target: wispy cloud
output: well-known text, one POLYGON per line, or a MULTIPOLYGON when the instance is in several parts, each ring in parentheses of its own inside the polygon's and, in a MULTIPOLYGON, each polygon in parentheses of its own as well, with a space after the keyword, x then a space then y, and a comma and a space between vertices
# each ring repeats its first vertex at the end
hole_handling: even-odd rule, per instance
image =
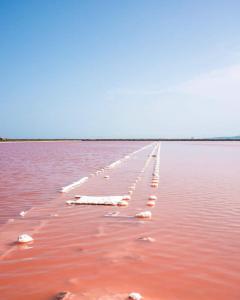
POLYGON ((132 99, 140 99, 148 97, 148 99, 160 100, 165 99, 171 100, 172 99, 182 99, 182 96, 187 96, 188 100, 191 101, 202 99, 202 100, 229 101, 240 101, 240 64, 234 65, 219 69, 217 69, 204 73, 189 80, 183 82, 176 85, 167 87, 163 89, 152 89, 144 88, 140 89, 122 88, 118 88, 110 90, 107 94, 109 99, 125 99, 123 98, 132 99))
POLYGON ((167 92, 167 90, 153 89, 140 89, 122 88, 117 88, 115 89, 109 90, 107 93, 109 97, 122 96, 147 96, 163 94, 163 93, 167 92))
POLYGON ((204 100, 205 99, 223 100, 236 101, 240 101, 240 63, 226 68, 218 69, 212 71, 201 75, 193 79, 186 82, 180 84, 172 89, 176 92, 190 95, 200 97, 204 100))

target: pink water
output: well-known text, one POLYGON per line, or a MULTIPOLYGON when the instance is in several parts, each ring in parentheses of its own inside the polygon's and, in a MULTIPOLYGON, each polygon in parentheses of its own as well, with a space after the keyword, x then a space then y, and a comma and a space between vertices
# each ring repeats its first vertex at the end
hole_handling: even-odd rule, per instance
POLYGON ((1 207, 0 248, 2 256, 0 263, 0 291, 3 300, 33 299, 38 300, 51 299, 58 291, 69 290, 79 299, 126 299, 128 293, 134 291, 141 293, 145 299, 190 300, 240 300, 240 241, 239 237, 240 229, 240 143, 229 142, 187 143, 162 143, 160 165, 160 182, 158 189, 149 187, 155 161, 153 157, 138 183, 127 208, 91 206, 66 206, 65 200, 72 199, 75 194, 98 195, 121 195, 127 192, 128 188, 140 173, 154 145, 139 152, 117 167, 98 176, 94 176, 86 183, 65 195, 59 193, 60 188, 105 166, 131 152, 148 144, 143 142, 74 142, 56 143, 18 143, 0 144, 0 203, 1 207), (153 216, 152 220, 140 221, 133 217, 137 211, 150 210, 146 205, 148 196, 153 193, 158 196, 155 207, 151 208, 153 216), (34 243, 27 246, 18 246, 12 243, 22 231, 33 235, 34 243), (152 243, 139 240, 138 237, 151 237, 156 240, 152 243), (106 213, 115 211, 120 212, 118 217, 105 217, 106 213), (29 209, 25 218, 19 218, 19 211, 29 209), (109 181, 104 178, 105 174, 110 176, 109 181))
POLYGON ((108 164, 146 144, 143 141, 137 144, 126 142, 31 142, 20 142, 16 143, 0 143, 0 204, 2 209, 0 211, 0 224, 4 223, 10 218, 18 216, 20 211, 28 209, 35 205, 47 203, 56 198, 57 194, 61 187, 70 183, 87 175, 91 172, 103 167, 108 164))

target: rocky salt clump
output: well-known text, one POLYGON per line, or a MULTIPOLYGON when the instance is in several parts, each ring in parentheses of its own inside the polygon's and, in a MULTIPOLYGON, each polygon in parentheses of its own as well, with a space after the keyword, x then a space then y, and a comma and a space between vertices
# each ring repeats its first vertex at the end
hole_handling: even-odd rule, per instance
POLYGON ((28 243, 33 241, 33 239, 30 235, 26 234, 22 234, 20 235, 19 236, 17 242, 20 243, 28 243))
POLYGON ((73 294, 67 291, 61 291, 63 292, 59 292, 54 298, 54 300, 68 300, 73 299, 73 294))
POLYGON ((141 295, 141 294, 134 292, 133 292, 128 295, 128 299, 135 300, 142 300, 143 298, 141 295))

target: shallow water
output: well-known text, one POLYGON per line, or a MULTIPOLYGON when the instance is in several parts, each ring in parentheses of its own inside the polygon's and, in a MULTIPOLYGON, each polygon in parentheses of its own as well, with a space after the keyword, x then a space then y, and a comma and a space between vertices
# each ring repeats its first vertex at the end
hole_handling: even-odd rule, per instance
POLYGON ((146 144, 143 141, 137 144, 126 142, 30 142, 10 142, 10 143, 0 143, 0 224, 7 222, 10 218, 18 216, 20 211, 29 209, 33 206, 45 204, 55 199, 62 186, 66 185, 106 165, 146 144))
POLYGON ((190 300, 240 300, 240 260, 239 256, 240 242, 240 187, 239 183, 240 165, 240 143, 229 142, 183 143, 164 142, 161 146, 160 159, 160 179, 158 188, 149 187, 156 158, 149 158, 154 144, 138 152, 114 168, 92 177, 80 187, 65 194, 58 193, 60 188, 109 164, 146 145, 141 142, 68 142, 66 143, 18 143, 0 144, 0 173, 1 234, 0 289, 2 298, 8 300, 32 299, 37 300, 52 299, 53 295, 62 290, 68 290, 77 295, 78 299, 125 299, 129 292, 136 291, 142 294, 145 299, 190 300), (131 185, 140 174, 141 179, 137 184, 128 207, 68 206, 64 203, 76 194, 97 195, 121 195, 127 193, 131 185), (12 243, 22 231, 32 234, 35 241, 27 246, 18 246, 12 243), (141 210, 151 210, 153 215, 152 220, 142 221, 132 217, 141 210), (146 207, 147 199, 151 193, 159 196, 154 208, 146 207), (19 210, 30 209, 24 219, 18 216, 19 210), (138 239, 142 237, 153 237, 154 243, 138 239), (116 217, 105 216, 111 212, 121 212, 116 217), (149 163, 143 173, 140 172, 148 159, 149 163), (104 175, 109 175, 110 179, 105 179, 104 175))

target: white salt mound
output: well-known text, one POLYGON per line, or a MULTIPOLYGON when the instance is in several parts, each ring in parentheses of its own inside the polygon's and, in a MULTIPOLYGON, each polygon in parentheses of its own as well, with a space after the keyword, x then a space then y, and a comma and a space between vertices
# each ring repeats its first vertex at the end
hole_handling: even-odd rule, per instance
POLYGON ((141 237, 139 238, 138 239, 138 240, 150 242, 155 242, 155 239, 151 237, 141 237))
POLYGON ((26 212, 24 211, 22 211, 18 214, 23 217, 26 215, 26 212))
POLYGON ((61 292, 59 292, 54 298, 54 300, 68 300, 72 299, 74 295, 72 293, 65 291, 61 292))
POLYGON ((152 213, 149 211, 145 211, 143 212, 137 213, 135 216, 135 217, 140 218, 151 218, 152 217, 152 213))
POLYGON ((134 292, 133 292, 128 295, 128 299, 137 300, 142 300, 143 298, 141 295, 141 294, 134 292))
POLYGON ((18 243, 26 243, 34 241, 33 240, 33 239, 30 235, 26 234, 21 234, 20 236, 19 234, 18 241, 17 239, 18 243))
POLYGON ((154 195, 150 195, 148 199, 151 200, 155 200, 153 201, 157 200, 157 197, 154 195))
POLYGON ((128 205, 127 201, 125 201, 123 200, 123 196, 82 196, 78 199, 72 200, 68 200, 65 202, 69 205, 75 204, 84 205, 107 205, 118 206, 116 205, 122 206, 126 206, 128 205))

